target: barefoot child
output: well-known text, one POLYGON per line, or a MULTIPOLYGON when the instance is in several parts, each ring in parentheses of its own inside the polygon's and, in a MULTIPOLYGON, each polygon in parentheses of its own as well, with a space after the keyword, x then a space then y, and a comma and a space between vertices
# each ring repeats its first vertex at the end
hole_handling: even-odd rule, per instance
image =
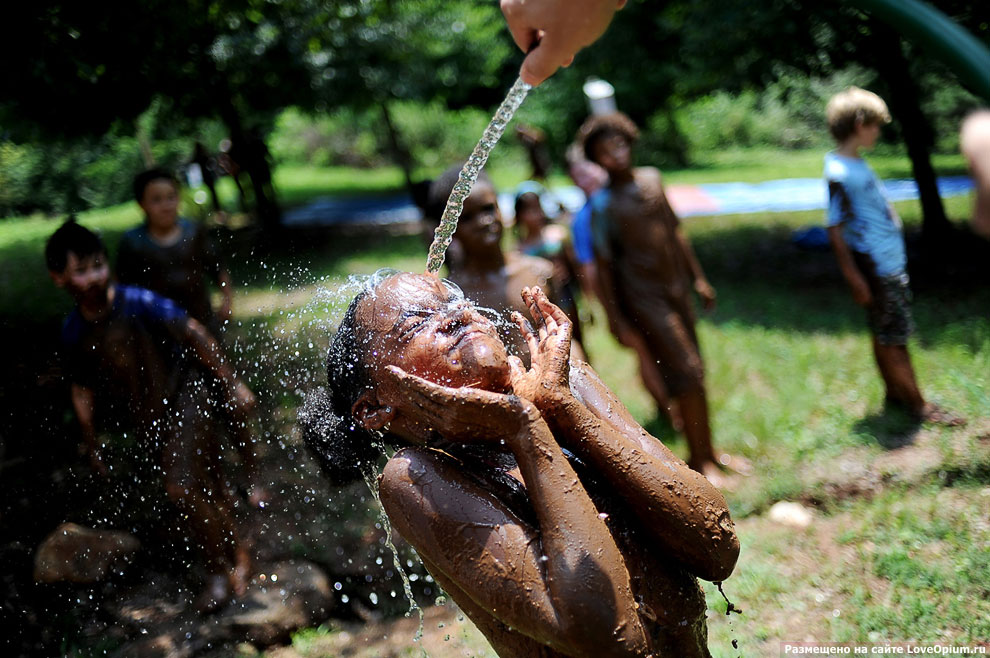
POLYGON ((638 352, 644 383, 663 411, 668 406, 666 395, 675 403, 672 423, 682 428, 690 450, 688 464, 722 487, 731 482, 722 474, 721 467, 746 468, 742 460, 716 454, 712 444, 702 358, 695 330, 695 318, 690 296, 693 290, 709 310, 715 306, 715 291, 708 282, 674 211, 667 201, 659 171, 652 167, 633 168, 631 153, 639 131, 628 117, 618 113, 591 117, 579 131, 587 158, 606 169, 610 183, 604 204, 593 213, 594 246, 602 299, 612 332, 620 342, 638 352))
POLYGON ((110 280, 105 249, 98 236, 70 219, 49 238, 45 253, 51 279, 71 296, 77 305, 67 319, 63 332, 72 402, 93 469, 104 476, 108 473, 97 438, 98 423, 137 431, 147 449, 158 455, 168 497, 186 516, 190 530, 207 559, 208 583, 197 603, 201 610, 213 610, 229 599, 231 592, 242 594, 250 574, 248 553, 241 547, 219 460, 218 444, 210 418, 210 380, 218 380, 226 404, 247 414, 256 402, 252 393, 234 374, 213 337, 174 302, 142 288, 113 284, 110 280))
POLYGON ((692 470, 641 428, 586 363, 569 360, 570 320, 537 289, 522 291, 536 328, 514 315, 531 353, 531 369, 509 356, 493 325, 452 287, 434 276, 402 273, 375 279, 352 302, 333 339, 328 356, 328 399, 307 409, 307 439, 328 474, 338 479, 359 474, 360 463, 375 459, 371 446, 382 439, 403 447, 388 462, 379 480, 380 499, 395 529, 412 545, 433 577, 473 621, 501 656, 649 656, 708 657, 704 596, 695 577, 719 581, 731 574, 740 549, 724 499, 702 475, 692 470))
POLYGON ((907 348, 907 341, 914 328, 910 307, 910 290, 901 220, 887 199, 880 182, 859 152, 874 147, 882 126, 892 120, 886 105, 877 94, 852 86, 831 98, 826 109, 828 128, 839 147, 826 155, 824 173, 829 192, 827 219, 829 237, 840 269, 851 290, 854 301, 866 309, 873 338, 874 355, 886 388, 886 403, 901 406, 917 420, 956 425, 962 422, 934 404, 926 402, 917 384, 907 348))

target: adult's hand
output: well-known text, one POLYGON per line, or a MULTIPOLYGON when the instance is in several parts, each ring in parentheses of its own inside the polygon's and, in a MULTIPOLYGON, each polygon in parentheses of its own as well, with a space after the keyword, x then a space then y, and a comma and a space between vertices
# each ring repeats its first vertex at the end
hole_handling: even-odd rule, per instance
POLYGON ((551 76, 562 66, 569 66, 578 51, 594 42, 604 33, 616 11, 625 5, 626 0, 501 0, 500 5, 515 43, 527 54, 519 74, 525 82, 535 86, 551 76))

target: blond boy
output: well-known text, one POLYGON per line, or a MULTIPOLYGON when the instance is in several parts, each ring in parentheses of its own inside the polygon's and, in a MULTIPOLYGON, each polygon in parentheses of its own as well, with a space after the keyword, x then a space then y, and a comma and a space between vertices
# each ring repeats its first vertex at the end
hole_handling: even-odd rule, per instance
POLYGON ((882 185, 868 164, 862 159, 860 151, 874 147, 882 126, 891 120, 887 106, 877 94, 855 87, 851 87, 831 98, 826 109, 827 127, 839 146, 826 155, 824 173, 829 192, 827 223, 831 243, 840 269, 850 288, 854 301, 867 310, 875 358, 886 388, 886 404, 903 408, 918 421, 957 425, 964 422, 924 399, 916 380, 907 347, 908 338, 914 329, 910 306, 911 297, 904 240, 901 220, 887 198, 882 185))

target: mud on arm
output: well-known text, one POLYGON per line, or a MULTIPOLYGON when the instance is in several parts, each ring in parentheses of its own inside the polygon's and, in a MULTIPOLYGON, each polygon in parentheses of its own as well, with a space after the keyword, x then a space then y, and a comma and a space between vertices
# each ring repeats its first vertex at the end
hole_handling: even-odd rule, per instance
POLYGON ((586 462, 612 486, 644 528, 670 556, 675 558, 690 572, 700 578, 715 582, 723 580, 731 574, 739 554, 739 544, 726 502, 718 491, 704 476, 690 468, 641 427, 587 364, 580 363, 571 368, 571 387, 581 397, 570 396, 543 413, 560 443, 586 462))
POLYGON ((650 649, 636 607, 625 562, 610 531, 534 405, 517 397, 469 389, 445 388, 399 371, 410 395, 410 403, 419 408, 423 418, 447 438, 463 424, 455 416, 469 413, 470 436, 460 433, 461 441, 502 443, 515 455, 537 522, 535 527, 518 519, 501 499, 464 473, 476 464, 460 464, 434 449, 408 448, 398 452, 384 469, 380 487, 383 505, 400 534, 440 573, 438 580, 452 582, 472 600, 465 608, 483 609, 502 625, 554 649, 573 656, 644 656, 650 649))

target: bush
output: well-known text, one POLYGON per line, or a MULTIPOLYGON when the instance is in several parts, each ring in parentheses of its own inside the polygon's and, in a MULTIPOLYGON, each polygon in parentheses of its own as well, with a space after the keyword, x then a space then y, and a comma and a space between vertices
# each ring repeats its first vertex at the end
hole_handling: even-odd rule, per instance
MULTIPOLYGON (((8 141, 0 141, 0 217, 38 212, 50 215, 60 215, 118 204, 132 199, 131 184, 133 177, 145 167, 138 139, 135 135, 135 124, 128 122, 115 125, 103 137, 87 137, 36 144, 18 144, 8 141)), ((171 116, 166 104, 156 101, 136 122, 147 136, 157 166, 175 169, 185 164, 192 155, 194 138, 189 134, 199 134, 205 143, 215 145, 225 133, 216 121, 198 122, 193 128, 171 116)))
MULTIPOLYGON (((330 114, 309 114, 297 108, 286 109, 277 117, 268 147, 279 164, 318 166, 347 166, 370 168, 396 163, 381 108, 373 107, 363 110, 340 109, 330 114)), ((440 102, 422 103, 410 101, 399 101, 389 104, 389 111, 401 144, 409 153, 415 168, 432 172, 440 171, 453 164, 467 159, 490 119, 488 111, 476 108, 449 110, 440 102)), ((520 149, 510 134, 492 154, 491 165, 496 168, 507 164, 520 165, 525 161, 520 149)))

